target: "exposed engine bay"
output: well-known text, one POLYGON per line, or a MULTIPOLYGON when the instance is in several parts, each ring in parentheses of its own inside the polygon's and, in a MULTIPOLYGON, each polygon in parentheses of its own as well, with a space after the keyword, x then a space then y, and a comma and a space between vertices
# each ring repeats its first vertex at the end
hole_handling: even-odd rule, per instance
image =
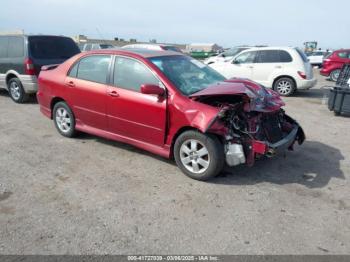
POLYGON ((292 150, 295 142, 302 144, 305 139, 304 133, 302 129, 295 120, 285 114, 285 111, 281 108, 284 104, 280 97, 271 90, 264 89, 258 94, 251 90, 257 96, 242 94, 238 95, 227 95, 205 96, 197 97, 197 101, 219 108, 219 113, 208 129, 216 133, 220 132, 225 139, 225 147, 226 161, 229 166, 233 166, 245 163, 250 166, 254 164, 255 160, 264 156, 271 157, 277 153, 287 150, 292 150))

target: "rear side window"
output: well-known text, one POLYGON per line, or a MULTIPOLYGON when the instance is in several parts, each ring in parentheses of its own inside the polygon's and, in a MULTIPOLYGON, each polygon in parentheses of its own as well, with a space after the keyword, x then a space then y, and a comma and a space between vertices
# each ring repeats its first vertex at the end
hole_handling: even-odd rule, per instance
POLYGON ((257 59, 257 63, 275 63, 280 62, 279 51, 277 50, 265 50, 263 51, 259 51, 259 54, 257 59))
POLYGON ((24 39, 23 37, 13 36, 9 36, 8 45, 9 46, 8 51, 8 57, 13 58, 24 57, 24 39))
POLYGON ((302 59, 304 63, 308 62, 308 59, 304 52, 299 49, 300 48, 295 48, 295 49, 302 59))
POLYGON ((44 36, 30 36, 29 39, 29 45, 30 53, 33 58, 42 59, 67 59, 81 52, 77 46, 72 39, 66 37, 44 36))
POLYGON ((287 62, 292 62, 292 58, 290 54, 286 51, 284 50, 280 50, 279 52, 280 58, 280 62, 286 63, 287 62))
POLYGON ((84 80, 105 84, 107 83, 107 79, 109 67, 111 59, 111 56, 105 55, 93 55, 95 56, 90 56, 82 58, 78 63, 73 66, 69 73, 69 76, 84 80))
POLYGON ((5 58, 7 57, 8 47, 8 37, 6 36, 0 36, 0 58, 5 58))
POLYGON ((114 73, 113 80, 114 85, 118 87, 135 91, 139 92, 142 84, 150 84, 159 85, 160 81, 156 78, 147 66, 140 62, 133 59, 122 57, 117 57, 115 61, 114 73))

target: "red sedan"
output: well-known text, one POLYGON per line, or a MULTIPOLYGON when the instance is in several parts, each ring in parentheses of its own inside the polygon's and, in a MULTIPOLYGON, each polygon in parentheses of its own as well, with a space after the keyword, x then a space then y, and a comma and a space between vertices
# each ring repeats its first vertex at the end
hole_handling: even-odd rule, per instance
POLYGON ((37 95, 41 112, 53 120, 59 133, 67 137, 72 137, 79 131, 127 143, 167 158, 174 158, 178 166, 186 175, 199 180, 206 180, 220 173, 225 164, 232 166, 242 164, 253 165, 255 160, 264 156, 270 157, 280 151, 291 150, 296 140, 300 145, 305 139, 303 131, 296 121, 286 115, 281 108, 284 104, 277 93, 247 79, 236 79, 226 80, 223 76, 195 59, 175 52, 142 50, 110 50, 87 52, 79 54, 62 64, 43 67, 38 80, 39 88, 37 95))
POLYGON ((329 76, 332 81, 337 81, 338 78, 343 65, 346 63, 350 63, 350 49, 341 49, 335 51, 323 60, 323 63, 322 68, 320 71, 321 74, 325 76, 329 76))

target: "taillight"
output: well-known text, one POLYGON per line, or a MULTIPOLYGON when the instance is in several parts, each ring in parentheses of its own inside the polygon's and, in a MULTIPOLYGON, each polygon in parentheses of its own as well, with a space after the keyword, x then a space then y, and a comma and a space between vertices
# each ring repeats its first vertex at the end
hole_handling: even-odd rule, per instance
POLYGON ((25 73, 29 75, 35 75, 35 70, 34 65, 30 59, 28 58, 26 58, 24 62, 25 69, 25 73))
POLYGON ((301 78, 306 79, 307 76, 306 75, 304 72, 299 71, 297 72, 301 78))

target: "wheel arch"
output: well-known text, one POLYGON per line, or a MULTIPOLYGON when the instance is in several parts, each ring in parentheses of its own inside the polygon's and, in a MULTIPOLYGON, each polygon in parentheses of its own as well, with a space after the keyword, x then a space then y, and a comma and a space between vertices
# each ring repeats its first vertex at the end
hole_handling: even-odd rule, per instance
POLYGON ((56 103, 57 104, 59 102, 63 102, 67 103, 63 98, 59 97, 55 97, 51 99, 50 105, 51 117, 52 120, 53 116, 53 109, 56 103))
POLYGON ((174 157, 174 146, 177 139, 181 134, 187 131, 196 131, 200 133, 205 134, 212 135, 217 137, 221 143, 224 143, 224 139, 221 135, 209 132, 203 133, 202 131, 195 127, 191 126, 184 126, 177 130, 177 131, 173 137, 171 142, 169 158, 173 159, 174 157))
POLYGON ((16 72, 12 70, 11 70, 7 72, 6 75, 5 79, 6 83, 6 85, 7 85, 9 81, 13 78, 18 78, 19 80, 19 74, 16 72))
POLYGON ((295 79, 293 79, 295 78, 289 75, 281 75, 277 77, 273 80, 272 88, 275 90, 275 84, 279 79, 284 78, 288 78, 292 80, 294 84, 295 89, 297 89, 297 83, 295 79))

